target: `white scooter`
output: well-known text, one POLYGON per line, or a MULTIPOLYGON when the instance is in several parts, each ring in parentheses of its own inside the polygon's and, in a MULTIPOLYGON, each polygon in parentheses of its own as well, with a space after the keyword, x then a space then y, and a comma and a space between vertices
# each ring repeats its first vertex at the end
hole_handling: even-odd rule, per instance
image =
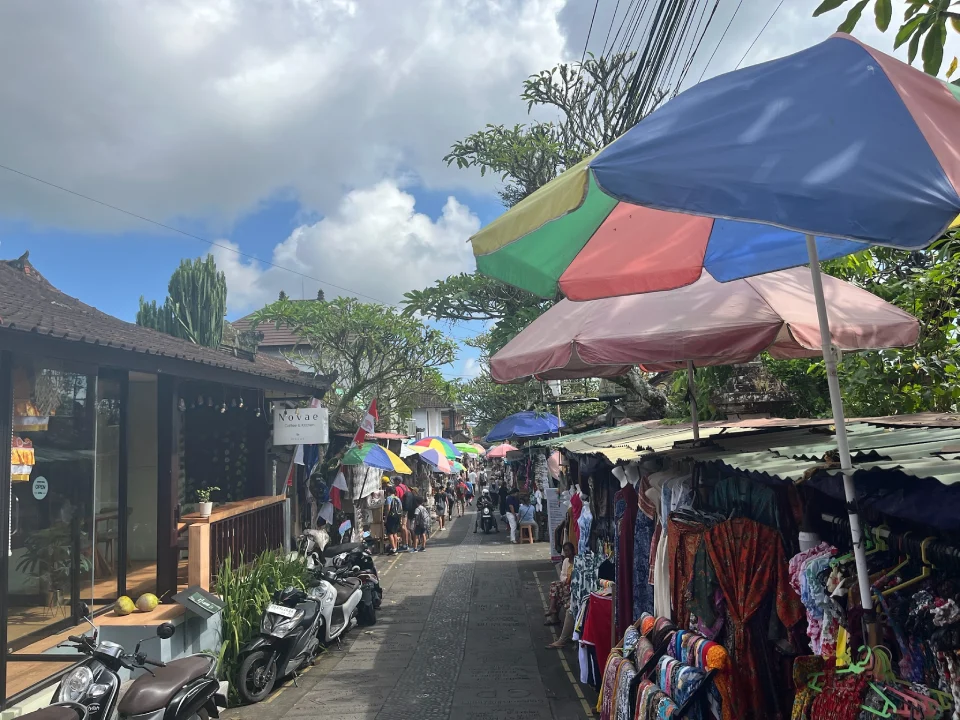
POLYGON ((358 578, 345 576, 345 571, 336 572, 327 568, 319 568, 313 571, 317 579, 309 593, 312 598, 319 600, 321 613, 323 620, 318 631, 320 641, 326 644, 339 640, 340 637, 357 623, 358 608, 362 599, 362 581, 358 578))

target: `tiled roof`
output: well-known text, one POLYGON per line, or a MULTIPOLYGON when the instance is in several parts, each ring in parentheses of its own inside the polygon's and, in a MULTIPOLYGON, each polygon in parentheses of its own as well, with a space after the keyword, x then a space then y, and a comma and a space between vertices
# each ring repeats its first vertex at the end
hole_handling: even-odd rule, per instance
POLYGON ((267 378, 303 388, 326 389, 330 385, 325 379, 306 376, 285 360, 260 353, 251 359, 236 356, 228 351, 202 347, 174 337, 115 318, 59 291, 23 258, 18 261, 0 262, 0 330, 31 334, 119 350, 150 355, 267 378))
MULTIPOLYGON (((263 340, 259 343, 259 347, 268 348, 292 348, 305 343, 286 326, 278 328, 272 323, 262 323, 257 328, 257 332, 263 333, 263 340)), ((236 320, 231 323, 240 333, 251 329, 253 313, 236 320)), ((309 302, 307 301, 294 301, 298 302, 309 302)))

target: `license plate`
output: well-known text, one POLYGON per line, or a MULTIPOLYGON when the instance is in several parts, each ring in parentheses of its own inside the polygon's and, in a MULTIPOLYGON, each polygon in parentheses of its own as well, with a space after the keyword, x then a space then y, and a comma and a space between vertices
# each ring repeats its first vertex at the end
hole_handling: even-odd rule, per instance
POLYGON ((267 607, 267 612, 270 613, 279 615, 288 618, 292 618, 296 613, 296 609, 270 603, 267 607))

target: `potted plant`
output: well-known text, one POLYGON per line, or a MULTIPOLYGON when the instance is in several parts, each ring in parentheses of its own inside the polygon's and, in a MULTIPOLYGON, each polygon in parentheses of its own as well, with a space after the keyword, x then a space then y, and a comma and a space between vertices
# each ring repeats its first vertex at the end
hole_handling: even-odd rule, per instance
MULTIPOLYGON (((49 527, 29 534, 24 538, 24 552, 17 565, 17 570, 35 576, 38 582, 38 589, 48 608, 56 611, 62 607, 69 591, 73 564, 70 525, 62 522, 56 522, 49 527)), ((78 559, 80 573, 88 572, 92 563, 82 551, 78 559)), ((86 542, 86 534, 81 532, 81 546, 86 542)))
POLYGON ((213 504, 210 500, 211 492, 221 490, 216 485, 204 488, 200 488, 196 490, 196 495, 199 506, 199 512, 202 517, 209 517, 212 512, 213 504))

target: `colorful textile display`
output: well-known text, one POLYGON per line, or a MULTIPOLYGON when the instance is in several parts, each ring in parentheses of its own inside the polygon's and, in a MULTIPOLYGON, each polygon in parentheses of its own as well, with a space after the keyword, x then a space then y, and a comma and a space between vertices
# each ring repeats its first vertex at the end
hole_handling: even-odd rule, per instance
POLYGON ((736 691, 743 700, 743 717, 764 720, 775 715, 768 706, 768 699, 762 685, 759 661, 750 621, 768 595, 774 594, 776 613, 784 625, 790 628, 802 619, 803 610, 798 596, 789 583, 787 563, 779 536, 775 530, 746 518, 735 518, 718 525, 707 532, 704 539, 713 568, 718 569, 716 581, 723 593, 733 632, 733 660, 736 667, 736 691))
POLYGON ((633 593, 635 576, 634 555, 634 536, 638 504, 637 492, 629 481, 615 496, 615 512, 616 534, 615 554, 616 582, 617 587, 615 616, 616 636, 622 637, 627 627, 633 622, 634 604, 633 593))
POLYGON ((612 638, 611 634, 613 606, 611 597, 593 592, 589 594, 589 607, 582 635, 582 641, 595 647, 598 666, 605 667, 612 647, 612 638))
POLYGON ((654 589, 651 581, 652 577, 651 551, 656 525, 656 509, 646 492, 650 487, 648 476, 642 476, 638 490, 638 511, 636 515, 634 531, 634 552, 633 565, 634 569, 633 588, 633 617, 638 618, 644 613, 652 613, 654 609, 654 589))

